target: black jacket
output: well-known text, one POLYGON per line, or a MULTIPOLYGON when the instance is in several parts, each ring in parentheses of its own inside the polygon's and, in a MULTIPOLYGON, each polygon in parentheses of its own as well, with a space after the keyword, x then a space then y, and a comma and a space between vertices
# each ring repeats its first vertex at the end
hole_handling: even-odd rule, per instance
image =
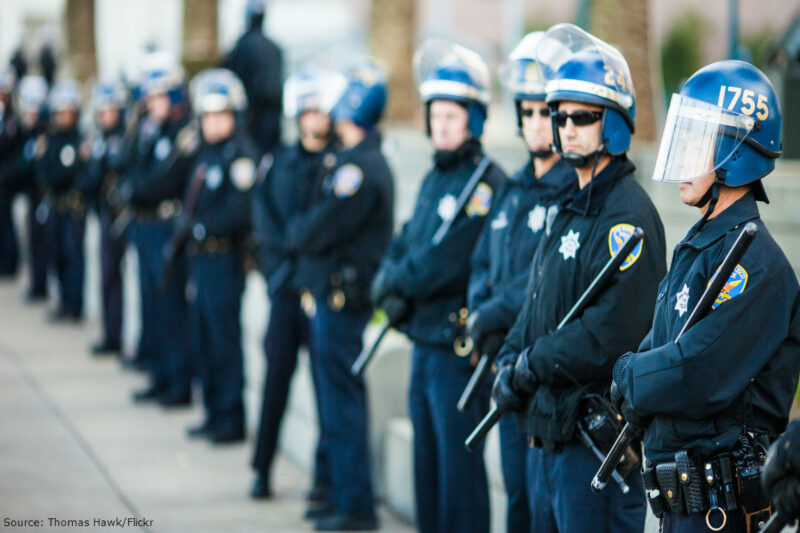
POLYGON ((247 131, 263 152, 274 151, 280 141, 280 124, 282 108, 282 53, 280 48, 263 34, 260 27, 250 29, 243 34, 221 65, 234 72, 241 80, 245 88, 248 104, 246 113, 247 131))
POLYGON ((269 295, 272 296, 280 290, 287 290, 295 284, 292 279, 297 257, 287 249, 285 238, 285 227, 289 219, 295 215, 304 212, 310 204, 313 188, 319 184, 324 172, 330 172, 331 168, 326 168, 324 164, 333 165, 337 159, 331 146, 320 152, 308 152, 299 141, 292 145, 283 147, 276 152, 270 167, 254 192, 254 216, 259 247, 260 270, 267 281, 269 295))
POLYGON ((63 195, 76 187, 84 165, 79 154, 81 142, 81 137, 77 127, 67 131, 56 131, 46 135, 46 149, 40 159, 36 159, 34 164, 38 183, 41 187, 57 196, 63 195))
POLYGON ((307 210, 292 217, 286 225, 284 240, 287 252, 298 255, 298 261, 295 282, 297 288, 309 290, 318 302, 326 301, 332 290, 340 290, 344 295, 346 308, 357 310, 368 309, 371 305, 369 299, 369 288, 392 233, 394 186, 391 172, 380 149, 380 135, 371 131, 361 143, 338 154, 331 172, 325 173, 313 188, 310 206, 307 210))
POLYGON ((532 436, 556 442, 573 440, 580 400, 584 393, 583 387, 593 391, 608 391, 611 382, 612 368, 619 355, 639 344, 649 328, 658 285, 665 273, 665 239, 662 223, 649 197, 633 177, 634 167, 629 160, 616 158, 583 189, 579 189, 577 180, 546 235, 540 242, 533 259, 523 307, 500 352, 500 357, 513 357, 528 347, 528 364, 535 374, 539 384, 520 419, 521 430, 532 436), (620 246, 626 235, 638 226, 644 230, 644 239, 622 266, 605 288, 583 313, 557 331, 558 324, 620 246))
POLYGON ((501 186, 472 255, 468 299, 468 306, 471 315, 477 313, 478 329, 486 334, 492 332, 505 335, 513 325, 522 306, 532 258, 541 237, 545 232, 546 220, 555 216, 558 211, 558 203, 577 179, 573 169, 563 161, 559 161, 546 173, 538 179, 534 176, 533 162, 529 162, 516 174, 501 186))
POLYGON ((118 126, 109 131, 103 133, 91 142, 91 154, 86 164, 84 172, 78 187, 84 194, 99 210, 106 211, 110 210, 109 199, 109 194, 118 184, 119 177, 124 173, 128 160, 128 156, 125 138, 125 129, 124 124, 121 120, 118 126))
POLYGON ((652 461, 673 460, 676 451, 687 449, 700 459, 731 450, 744 427, 777 435, 785 430, 800 371, 800 289, 791 265, 762 222, 753 195, 747 194, 707 223, 698 231, 696 224, 675 248, 669 273, 660 285, 652 328, 636 353, 623 356, 614 368, 614 376, 622 393, 634 409, 654 418, 644 434, 645 455, 652 461), (744 225, 748 221, 756 222, 759 231, 709 313, 685 333, 676 344, 675 338, 744 225))
POLYGON ((454 213, 456 201, 483 158, 483 150, 478 142, 468 142, 461 148, 463 152, 456 160, 444 165, 438 164, 427 174, 420 189, 412 216, 404 225, 400 234, 393 240, 381 266, 381 271, 387 291, 397 293, 411 303, 413 311, 408 320, 397 326, 415 342, 425 345, 452 349, 454 341, 464 328, 457 323, 460 310, 466 307, 470 265, 468 261, 488 214, 497 191, 507 177, 497 165, 491 162, 461 213, 454 213), (444 220, 456 216, 446 235, 437 246, 432 243, 433 237, 444 220))

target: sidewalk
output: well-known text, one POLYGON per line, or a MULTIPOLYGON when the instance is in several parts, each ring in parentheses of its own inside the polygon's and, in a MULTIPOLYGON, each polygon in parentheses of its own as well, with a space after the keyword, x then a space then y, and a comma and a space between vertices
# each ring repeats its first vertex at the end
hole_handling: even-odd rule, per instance
MULTIPOLYGON (((113 520, 137 517, 148 521, 147 526, 126 521, 124 529, 152 531, 239 531, 294 532, 311 531, 310 525, 300 519, 305 506, 304 495, 310 483, 308 474, 280 456, 274 474, 275 500, 255 503, 246 496, 253 476, 248 464, 253 443, 219 448, 185 438, 185 428, 201 420, 201 408, 168 412, 156 406, 133 406, 130 392, 145 385, 145 376, 121 370, 115 358, 92 359, 87 352, 97 325, 55 326, 45 323, 45 307, 23 305, 21 284, 4 282, 0 284, 0 531, 112 531, 124 528, 97 524, 94 519, 113 520), (39 520, 40 527, 11 527, 9 520, 39 520), (89 527, 71 524, 68 520, 84 520, 89 527)), ((413 529, 382 510, 383 531, 405 532, 413 529)))

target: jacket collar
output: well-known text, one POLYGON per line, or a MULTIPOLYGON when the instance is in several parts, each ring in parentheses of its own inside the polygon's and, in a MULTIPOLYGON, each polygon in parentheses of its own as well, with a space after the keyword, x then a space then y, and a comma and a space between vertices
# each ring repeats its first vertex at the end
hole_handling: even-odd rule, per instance
POLYGON ((751 191, 714 217, 708 220, 698 232, 699 221, 690 229, 686 238, 680 243, 699 249, 706 248, 721 238, 731 230, 746 222, 760 217, 756 201, 751 191))
POLYGON ((613 188, 617 180, 623 176, 635 172, 635 165, 625 157, 616 157, 599 173, 594 177, 588 185, 582 189, 579 188, 577 176, 574 176, 570 193, 564 203, 564 208, 585 216, 590 215, 594 216, 599 213, 608 195, 613 188))

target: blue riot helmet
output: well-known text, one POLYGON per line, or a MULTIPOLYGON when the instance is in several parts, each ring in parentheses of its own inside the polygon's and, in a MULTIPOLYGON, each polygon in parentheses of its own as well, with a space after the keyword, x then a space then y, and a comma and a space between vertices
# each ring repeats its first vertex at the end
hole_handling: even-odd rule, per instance
POLYGON ((81 94, 80 87, 77 81, 73 79, 67 79, 56 83, 50 93, 48 103, 49 110, 53 113, 72 110, 78 112, 81 104, 81 94))
POLYGON ((142 61, 141 68, 140 83, 141 95, 144 97, 159 94, 167 94, 172 106, 176 106, 186 104, 185 74, 183 69, 171 54, 163 51, 156 51, 146 54, 142 61))
POLYGON ((199 116, 206 113, 223 112, 241 113, 247 108, 247 100, 243 84, 237 76, 232 71, 222 68, 211 68, 198 73, 192 80, 190 86, 190 92, 194 113, 199 116))
POLYGON ((18 110, 21 114, 32 113, 43 113, 46 107, 48 92, 48 88, 46 80, 41 76, 27 75, 22 78, 19 83, 16 99, 16 105, 18 110))
POLYGON ((430 135, 430 103, 435 100, 446 100, 456 102, 464 106, 468 113, 468 126, 473 137, 479 138, 482 134, 490 99, 489 86, 489 72, 485 62, 477 53, 465 47, 439 40, 427 40, 416 50, 414 57, 414 69, 420 95, 426 108, 426 129, 430 135))
POLYGON ((284 85, 283 95, 284 99, 283 108, 285 116, 289 118, 295 118, 308 111, 319 111, 328 115, 341 96, 348 82, 342 74, 316 66, 310 64, 288 78, 284 85))
POLYGON ((125 89, 121 83, 114 81, 100 81, 94 85, 92 93, 92 105, 95 111, 99 111, 105 108, 109 108, 122 109, 126 103, 126 94, 125 89))
POLYGON ((332 110, 332 117, 334 122, 350 120, 358 126, 366 130, 370 130, 376 127, 386 106, 388 90, 385 74, 373 61, 368 60, 348 70, 345 76, 346 82, 344 90, 332 110))
POLYGON ((548 30, 537 48, 536 61, 540 76, 546 80, 546 101, 555 112, 559 103, 566 101, 585 103, 602 107, 602 134, 601 145, 595 153, 586 155, 564 153, 561 147, 560 138, 555 120, 553 122, 555 150, 565 161, 579 167, 585 166, 590 159, 600 154, 621 155, 629 150, 631 137, 635 129, 635 93, 632 78, 626 61, 618 50, 574 25, 570 24, 558 24, 548 30))
POLYGON ((509 55, 508 60, 498 68, 498 79, 513 94, 517 116, 518 129, 522 129, 522 118, 520 112, 520 105, 522 100, 545 101, 546 94, 545 89, 545 81, 540 75, 536 65, 536 53, 539 45, 546 32, 539 31, 528 33, 509 55))
POLYGON ((713 63, 699 70, 687 80, 679 94, 673 94, 667 115, 664 132, 653 175, 653 180, 668 182, 688 182, 713 174, 716 179, 698 206, 711 202, 708 212, 713 211, 719 184, 734 187, 750 185, 757 199, 768 201, 760 180, 774 169, 776 160, 781 154, 781 110, 775 90, 768 78, 753 65, 739 60, 726 60, 713 63))

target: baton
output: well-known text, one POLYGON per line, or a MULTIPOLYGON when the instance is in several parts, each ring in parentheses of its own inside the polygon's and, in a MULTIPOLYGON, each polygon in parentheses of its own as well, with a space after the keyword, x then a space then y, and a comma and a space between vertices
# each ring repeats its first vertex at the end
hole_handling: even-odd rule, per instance
MULTIPOLYGON (((627 239, 617 254, 610 259, 558 325, 556 331, 560 330, 563 326, 583 310, 604 286, 627 258, 634 248, 643 239, 644 231, 638 226, 627 239)), ((479 444, 483 441, 490 430, 499 420, 503 416, 504 412, 498 409, 495 405, 468 437, 464 444, 469 451, 474 451, 479 444)))
MULTIPOLYGON (((577 426, 580 439, 583 443, 599 461, 603 461, 605 457, 598 447, 592 440, 581 421, 578 421, 577 426)), ((616 470, 612 470, 612 477, 619 487, 622 493, 626 494, 630 491, 630 487, 625 482, 621 475, 616 470)))
POLYGON ((453 216, 443 220, 433 237, 431 242, 435 246, 441 242, 449 230, 457 216, 464 207, 473 191, 481 180, 491 161, 487 156, 484 156, 461 192, 457 200, 455 209, 453 212, 453 216))
POLYGON ((383 323, 376 339, 367 347, 361 352, 349 370, 352 376, 360 376, 374 355, 383 338, 391 327, 391 322, 387 319, 383 323))
MULTIPOLYGON (((757 226, 752 222, 748 222, 742 230, 720 266, 712 277, 707 287, 678 334, 675 340, 676 344, 684 333, 705 315, 718 296, 743 255, 752 242, 757 233, 757 226)), ((638 432, 639 428, 626 422, 626 424, 591 482, 592 491, 598 492, 604 489, 611 475, 620 461, 625 450, 638 432)))
POLYGON ((457 404, 457 408, 459 412, 465 412, 471 404, 480 383, 483 379, 490 367, 491 360, 494 358, 487 354, 482 354, 457 404))
POLYGON ((790 525, 791 522, 786 520, 786 519, 783 515, 776 511, 774 512, 769 520, 763 527, 760 531, 760 533, 780 533, 784 527, 790 525))
POLYGON ((118 240, 128 228, 133 220, 133 210, 129 207, 125 207, 119 215, 113 221, 109 229, 109 236, 114 240, 118 240))

